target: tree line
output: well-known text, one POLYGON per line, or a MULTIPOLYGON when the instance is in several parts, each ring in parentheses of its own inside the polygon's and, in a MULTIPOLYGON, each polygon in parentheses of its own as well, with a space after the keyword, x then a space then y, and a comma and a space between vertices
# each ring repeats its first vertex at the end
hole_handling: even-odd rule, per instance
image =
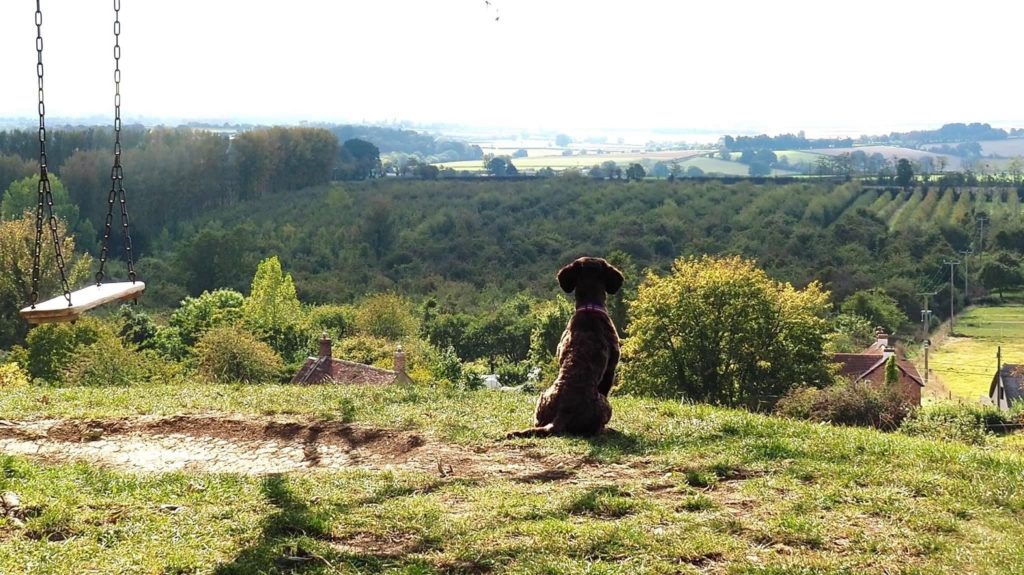
MULTIPOLYGON (((550 279, 555 269, 581 255, 621 253, 634 269, 666 270, 676 257, 735 253, 754 259, 773 277, 800 286, 819 280, 837 305, 857 291, 880 288, 895 301, 908 319, 917 319, 921 304, 917 294, 935 287, 929 283, 944 260, 979 242, 972 214, 983 206, 964 203, 964 216, 893 227, 873 207, 881 192, 863 189, 860 184, 822 182, 779 185, 744 182, 599 181, 574 175, 527 181, 389 180, 323 186, 226 206, 179 225, 167 226, 160 248, 139 265, 150 274, 153 297, 172 306, 178 298, 222 286, 243 291, 248 272, 262 258, 276 253, 294 275, 301 300, 311 302, 348 302, 381 290, 434 298, 442 310, 473 312, 522 293, 540 297, 554 289, 550 279)), ((1022 226, 1015 219, 995 217, 986 229, 989 247, 998 236, 1008 248, 1022 226)))
MULTIPOLYGON (((135 243, 143 253, 150 250, 159 232, 168 226, 195 218, 207 210, 323 184, 336 180, 364 179, 380 172, 379 149, 372 143, 353 138, 340 145, 334 133, 320 128, 274 128, 245 131, 234 136, 202 130, 160 128, 145 130, 127 129, 122 162, 135 243)), ((112 145, 99 129, 65 131, 55 130, 48 136, 49 170, 66 186, 71 204, 77 208, 80 224, 74 225, 83 246, 92 249, 106 216, 112 159, 112 145)), ((38 141, 34 132, 0 132, 0 187, 6 190, 13 182, 37 173, 38 141)), ((34 194, 22 208, 35 208, 34 194)))

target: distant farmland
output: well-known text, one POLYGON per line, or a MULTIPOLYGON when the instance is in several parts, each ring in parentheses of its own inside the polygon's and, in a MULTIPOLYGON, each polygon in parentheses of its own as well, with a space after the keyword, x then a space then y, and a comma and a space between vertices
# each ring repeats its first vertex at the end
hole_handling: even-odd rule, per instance
MULTIPOLYGON (((672 151, 592 154, 565 156, 557 155, 531 155, 525 158, 516 158, 512 160, 514 165, 520 169, 537 169, 548 167, 557 170, 574 168, 583 169, 609 161, 613 161, 623 169, 632 163, 640 163, 645 161, 670 163, 674 161, 679 162, 703 154, 710 153, 706 150, 676 150, 672 151)), ((483 170, 483 161, 479 160, 439 163, 438 167, 472 171, 483 170)))
POLYGON ((961 162, 958 157, 896 146, 887 146, 877 145, 875 146, 861 146, 845 148, 825 148, 808 150, 812 153, 833 156, 851 153, 855 151, 861 151, 869 156, 878 153, 888 160, 894 158, 905 158, 916 162, 925 157, 931 157, 936 160, 946 158, 946 170, 955 171, 961 169, 961 162))
MULTIPOLYGON (((716 158, 700 157, 694 157, 679 163, 681 168, 686 169, 692 166, 701 169, 707 174, 719 174, 731 176, 746 176, 749 172, 749 166, 735 161, 729 161, 716 158)), ((797 172, 777 169, 773 169, 771 176, 782 176, 795 175, 797 172)))
MULTIPOLYGON (((642 163, 647 166, 657 162, 676 163, 684 169, 691 166, 698 167, 707 174, 717 174, 731 176, 748 176, 749 165, 737 162, 741 152, 731 152, 732 160, 723 160, 716 157, 716 150, 633 151, 621 150, 596 153, 591 149, 583 149, 581 144, 574 144, 571 149, 574 153, 569 156, 561 155, 564 149, 548 145, 512 147, 506 142, 502 146, 485 148, 486 153, 509 156, 519 150, 525 150, 528 157, 512 159, 515 166, 520 169, 535 170, 547 167, 555 170, 574 169, 584 170, 607 161, 613 161, 623 168, 632 163, 642 163)), ((821 157, 833 157, 858 151, 868 155, 881 154, 887 161, 904 158, 917 162, 926 156, 935 159, 935 169, 939 170, 939 159, 944 158, 946 171, 957 171, 963 169, 960 157, 895 146, 876 145, 841 148, 825 148, 809 150, 780 150, 774 152, 780 160, 785 158, 791 166, 801 163, 815 165, 821 157)), ((439 167, 465 171, 484 171, 483 162, 478 160, 440 163, 439 167)), ((1024 155, 1024 139, 999 142, 984 142, 998 146, 1000 156, 1019 148, 1024 155)), ((1006 160, 990 160, 988 170, 997 171, 1005 168, 1006 160)), ((784 176, 797 175, 796 170, 772 169, 772 176, 784 176)))
POLYGON ((986 141, 978 142, 982 147, 982 154, 985 156, 997 156, 1009 158, 1011 157, 1024 156, 1024 138, 1013 138, 1013 139, 986 141))

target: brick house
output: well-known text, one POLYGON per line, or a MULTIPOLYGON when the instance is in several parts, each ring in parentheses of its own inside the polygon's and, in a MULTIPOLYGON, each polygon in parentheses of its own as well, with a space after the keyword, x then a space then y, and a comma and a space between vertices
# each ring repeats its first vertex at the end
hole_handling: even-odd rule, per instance
MULTIPOLYGON (((880 386, 885 385, 885 366, 891 356, 895 356, 895 348, 891 344, 889 335, 882 329, 876 329, 876 341, 860 354, 838 353, 833 355, 833 362, 840 365, 838 374, 855 382, 865 382, 871 385, 880 386)), ((897 358, 896 364, 899 384, 904 393, 914 405, 921 405, 922 389, 925 385, 915 366, 909 361, 897 358)))
POLYGON ((394 370, 389 370, 344 360, 332 358, 332 341, 325 333, 319 341, 319 353, 317 357, 309 357, 301 368, 292 379, 290 383, 331 383, 365 385, 411 384, 412 380, 405 371, 405 355, 400 345, 396 351, 394 357, 394 370))

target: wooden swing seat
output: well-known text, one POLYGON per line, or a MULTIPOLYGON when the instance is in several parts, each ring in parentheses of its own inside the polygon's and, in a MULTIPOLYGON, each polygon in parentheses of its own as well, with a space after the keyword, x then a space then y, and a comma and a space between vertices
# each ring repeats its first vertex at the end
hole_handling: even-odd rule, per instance
POLYGON ((87 286, 71 293, 71 306, 68 305, 68 300, 62 295, 37 304, 33 308, 29 306, 20 310, 20 314, 29 324, 72 322, 76 320, 87 311, 110 302, 135 299, 145 290, 145 283, 141 281, 133 282, 118 282, 87 286))

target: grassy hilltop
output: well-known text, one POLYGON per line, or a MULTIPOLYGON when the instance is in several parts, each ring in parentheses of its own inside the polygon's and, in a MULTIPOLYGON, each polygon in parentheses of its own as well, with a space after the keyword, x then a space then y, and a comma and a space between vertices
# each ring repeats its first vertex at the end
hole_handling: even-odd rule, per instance
POLYGON ((436 471, 407 472, 366 461, 350 470, 265 476, 183 473, 134 475, 77 464, 40 465, 18 457, 0 457, 0 491, 13 490, 34 513, 22 527, 0 518, 0 572, 304 573, 1024 573, 1024 489, 1024 452, 1007 444, 991 450, 849 428, 837 428, 679 402, 613 397, 615 432, 596 439, 502 440, 503 433, 528 423, 534 399, 528 395, 412 388, 187 385, 110 389, 21 387, 0 398, 0 418, 94 418, 199 413, 207 417, 289 417, 297 421, 334 417, 366 430, 400 430, 416 440, 410 449, 441 453, 436 471))

